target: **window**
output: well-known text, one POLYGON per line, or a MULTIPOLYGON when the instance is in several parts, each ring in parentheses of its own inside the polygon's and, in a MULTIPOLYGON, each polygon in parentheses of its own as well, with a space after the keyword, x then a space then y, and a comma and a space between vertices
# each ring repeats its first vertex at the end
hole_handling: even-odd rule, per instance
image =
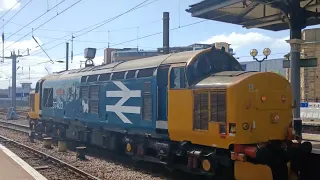
POLYGON ((187 83, 185 73, 185 68, 183 67, 175 67, 177 68, 172 68, 170 74, 170 87, 171 89, 175 89, 186 88, 187 83))
POLYGON ((189 64, 188 69, 187 71, 189 84, 192 84, 198 81, 203 79, 208 76, 219 72, 228 71, 244 71, 243 67, 241 65, 235 58, 226 53, 219 50, 214 49, 206 53, 199 55, 195 61, 190 65, 189 64))
POLYGON ((115 72, 117 73, 113 73, 112 78, 112 80, 119 80, 124 79, 125 72, 115 72))
POLYGON ((226 96, 225 92, 210 92, 211 106, 211 121, 216 122, 226 122, 226 96))
POLYGON ((89 113, 99 114, 98 113, 98 108, 99 110, 98 106, 99 98, 99 86, 97 85, 92 85, 94 86, 90 86, 89 91, 90 89, 89 94, 89 113))
POLYGON ((88 81, 87 80, 87 76, 82 76, 81 79, 81 83, 88 81))
POLYGON ((137 77, 138 78, 149 77, 153 76, 153 74, 154 68, 148 68, 150 69, 145 69, 139 70, 137 77))
POLYGON ((99 78, 99 81, 109 81, 110 79, 110 73, 105 73, 107 74, 101 74, 99 78))
POLYGON ((98 75, 92 75, 88 77, 87 82, 93 82, 97 81, 98 75))
POLYGON ((53 88, 44 88, 43 96, 44 102, 43 100, 44 106, 45 107, 53 107, 53 88))
POLYGON ((35 93, 38 93, 39 91, 39 82, 36 83, 35 93))
POLYGON ((152 121, 152 106, 153 108, 152 103, 152 86, 150 80, 149 82, 145 82, 144 84, 143 93, 143 119, 148 121, 152 121))
POLYGON ((136 70, 130 70, 132 71, 128 71, 126 77, 126 79, 131 79, 135 78, 135 76, 136 70))

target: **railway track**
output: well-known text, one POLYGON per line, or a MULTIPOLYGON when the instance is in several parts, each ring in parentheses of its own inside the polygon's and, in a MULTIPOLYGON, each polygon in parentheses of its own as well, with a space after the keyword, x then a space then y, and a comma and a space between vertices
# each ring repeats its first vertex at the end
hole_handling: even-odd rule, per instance
POLYGON ((24 160, 31 166, 37 170, 44 176, 48 179, 66 179, 71 180, 75 179, 79 180, 83 179, 90 180, 98 180, 98 178, 91 175, 73 166, 54 157, 48 154, 39 151, 33 148, 20 143, 6 137, 0 135, 0 143, 16 154, 22 159, 24 160))
MULTIPOLYGON (((30 132, 29 127, 26 125, 18 124, 17 122, 7 121, 0 120, 0 127, 15 131, 21 133, 25 134, 29 134, 30 132)), ((103 155, 99 155, 101 154, 101 151, 98 149, 92 148, 87 149, 89 150, 90 154, 94 154, 98 156, 103 159, 103 155)), ((116 162, 120 162, 120 163, 124 160, 119 160, 114 156, 112 154, 110 158, 108 154, 107 157, 108 155, 107 159, 109 160, 115 159, 113 158, 117 159, 116 162)), ((320 150, 318 147, 313 149, 313 153, 318 154, 320 154, 320 150)), ((310 142, 315 140, 312 139, 309 139, 307 138, 303 140, 310 141, 310 142)), ((181 176, 180 174, 178 175, 174 175, 176 176, 180 179, 181 176)), ((124 164, 130 164, 130 163, 126 161, 124 164)), ((0 144, 1 142, 1 135, 0 137, 0 144)), ((142 170, 146 168, 142 167, 142 170)), ((156 172, 157 175, 160 172, 156 172)), ((319 131, 318 133, 315 134, 319 134, 319 131)), ((102 153, 105 154, 106 152, 102 153)), ((40 141, 42 140, 40 139, 39 139, 40 141)), ((186 176, 184 175, 182 175, 182 176, 186 176)), ((139 169, 141 170, 140 167, 139 169)), ((177 178, 172 178, 175 179, 177 178)), ((162 174, 161 172, 160 174, 162 174)), ((167 176, 166 174, 165 176, 167 176)), ((186 179, 188 179, 187 177, 186 179)))
MULTIPOLYGON (((126 178, 120 178, 123 179, 127 179, 131 176, 130 173, 133 173, 135 169, 140 172, 149 174, 155 177, 151 179, 160 179, 164 178, 171 179, 181 179, 181 177, 186 180, 190 179, 194 179, 194 176, 198 178, 203 179, 202 177, 194 175, 188 175, 184 173, 167 171, 166 169, 156 164, 141 163, 130 160, 123 156, 116 155, 110 152, 103 151, 99 148, 91 146, 87 150, 86 154, 92 157, 96 157, 102 161, 109 162, 115 162, 118 164, 122 164, 126 167, 133 167, 133 169, 130 169, 129 172, 123 172, 128 174, 126 178)), ((13 122, 0 120, 0 127, 14 132, 20 133, 20 136, 24 136, 24 133, 27 137, 30 132, 29 127, 25 125, 18 124, 13 122)), ((76 144, 70 143, 72 144, 68 144, 68 148, 69 152, 75 152, 76 144)), ((39 141, 32 144, 36 144, 41 145, 42 138, 35 138, 39 141)), ((93 160, 89 160, 88 162, 83 162, 82 165, 88 164, 88 168, 93 160)), ((53 147, 57 147, 57 142, 53 139, 53 147)), ((92 173, 85 168, 81 167, 87 172, 90 172, 91 174, 96 175, 96 173, 92 173)), ((60 153, 57 157, 60 159, 63 155, 60 153)), ((1 133, 5 136, 7 136, 6 133, 1 133)), ((110 174, 110 172, 107 167, 106 169, 110 174)), ((0 145, 1 143, 1 134, 0 136, 0 145)), ((79 165, 74 164, 77 168, 79 165)), ((49 151, 44 150, 45 153, 49 151)), ((27 144, 31 143, 23 143, 23 144, 27 144)), ((73 164, 75 162, 69 162, 73 164)), ((69 156, 69 154, 65 156, 69 156)), ((100 176, 100 174, 96 176, 100 176)), ((106 178, 101 178, 104 179, 106 178)), ((135 179, 137 178, 132 178, 135 179)), ((149 178, 144 178, 147 179, 149 178)))
POLYGON ((7 121, 0 120, 0 127, 1 127, 13 130, 20 132, 27 133, 29 134, 30 133, 30 129, 29 126, 20 124, 7 121))
POLYGON ((306 123, 302 125, 302 131, 303 133, 307 133, 320 134, 320 124, 312 124, 306 123))

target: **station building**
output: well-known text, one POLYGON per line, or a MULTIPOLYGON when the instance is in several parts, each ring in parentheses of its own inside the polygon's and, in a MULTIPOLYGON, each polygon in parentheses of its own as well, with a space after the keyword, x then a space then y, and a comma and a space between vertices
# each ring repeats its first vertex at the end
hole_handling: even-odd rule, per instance
MULTIPOLYGON (((107 64, 115 62, 132 60, 137 59, 145 58, 160 55, 164 54, 163 53, 163 48, 157 48, 157 50, 143 50, 136 48, 124 48, 120 49, 112 48, 106 48, 104 51, 104 64, 107 64)), ((170 53, 174 53, 186 51, 191 51, 210 48, 214 45, 215 47, 220 49, 224 47, 226 51, 233 55, 234 55, 233 49, 230 46, 230 44, 223 42, 217 42, 213 44, 203 44, 197 43, 186 46, 184 46, 170 47, 170 53)))
MULTIPOLYGON (((277 73, 285 77, 286 77, 287 68, 283 68, 283 60, 285 60, 284 58, 280 58, 278 59, 268 59, 262 62, 261 65, 261 71, 264 72, 272 72, 277 73)), ((253 60, 253 61, 240 62, 240 63, 245 70, 248 71, 259 71, 259 64, 258 62, 253 60)))

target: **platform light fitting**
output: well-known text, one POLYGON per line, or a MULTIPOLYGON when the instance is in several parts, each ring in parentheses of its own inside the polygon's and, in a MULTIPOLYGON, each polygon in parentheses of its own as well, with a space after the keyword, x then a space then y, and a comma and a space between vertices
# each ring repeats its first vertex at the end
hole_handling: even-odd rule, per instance
POLYGON ((250 51, 250 55, 253 57, 257 56, 258 54, 258 53, 257 49, 253 49, 250 51))

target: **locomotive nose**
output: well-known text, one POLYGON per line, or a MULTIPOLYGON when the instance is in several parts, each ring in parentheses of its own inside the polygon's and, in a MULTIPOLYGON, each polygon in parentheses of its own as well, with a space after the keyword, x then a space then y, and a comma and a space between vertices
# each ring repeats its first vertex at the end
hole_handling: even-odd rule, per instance
POLYGON ((291 86, 285 78, 274 73, 263 73, 253 73, 232 86, 228 90, 228 94, 232 95, 236 105, 232 105, 231 109, 234 109, 237 115, 233 117, 241 124, 247 124, 251 127, 247 129, 242 127, 236 135, 253 143, 272 140, 281 140, 285 139, 287 133, 287 129, 291 122, 292 121, 291 86))

